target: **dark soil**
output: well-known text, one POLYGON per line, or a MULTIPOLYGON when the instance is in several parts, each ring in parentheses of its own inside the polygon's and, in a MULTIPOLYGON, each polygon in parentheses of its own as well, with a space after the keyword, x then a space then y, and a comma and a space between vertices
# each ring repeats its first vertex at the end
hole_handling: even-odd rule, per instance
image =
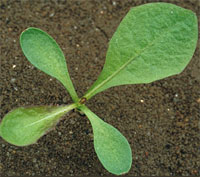
MULTIPOLYGON (((32 66, 22 53, 19 43, 20 33, 28 27, 38 27, 52 35, 64 51, 71 77, 79 96, 82 96, 85 92, 97 78, 102 69, 109 41, 122 19, 131 7, 150 2, 158 2, 154 0, 112 0, 81 0, 77 1, 53 0, 0 0, 0 62, 1 66, 0 75, 0 100, 1 104, 0 119, 13 108, 32 105, 57 105, 73 103, 70 96, 58 81, 32 66)), ((200 176, 200 51, 198 46, 191 62, 181 74, 148 84, 122 86, 111 88, 95 96, 87 103, 88 107, 104 120, 119 129, 129 141, 133 152, 133 162, 131 170, 127 175, 141 176, 146 175, 156 175, 169 176, 180 175, 184 176, 193 175, 200 176)), ((54 130, 41 138, 37 144, 25 147, 17 147, 9 144, 0 138, 0 174, 6 176, 39 175, 52 176, 75 175, 109 175, 99 161, 93 147, 93 138, 91 126, 87 118, 76 112, 71 111, 59 123, 54 130)), ((200 0, 164 0, 159 2, 169 2, 173 3, 196 12, 200 20, 200 0)))

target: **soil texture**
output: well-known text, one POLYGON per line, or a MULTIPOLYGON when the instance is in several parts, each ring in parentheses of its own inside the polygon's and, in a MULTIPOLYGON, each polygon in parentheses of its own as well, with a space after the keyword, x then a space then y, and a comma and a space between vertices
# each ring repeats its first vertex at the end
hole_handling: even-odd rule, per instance
MULTIPOLYGON (((19 37, 22 31, 29 27, 37 27, 49 33, 61 47, 65 55, 70 75, 79 96, 82 96, 97 78, 104 65, 108 43, 120 22, 131 7, 151 2, 169 2, 196 12, 200 21, 200 0, 194 0, 115 0, 19 0, 0 0, 0 109, 0 120, 11 110, 20 106, 41 105, 59 105, 72 103, 71 98, 59 81, 47 75, 30 64, 23 54, 19 42, 19 37)), ((87 106, 102 119, 117 128, 128 140, 131 146, 133 155, 133 165, 127 176, 141 176, 152 175, 173 176, 177 175, 186 176, 191 175, 200 176, 200 50, 198 46, 192 60, 182 73, 150 84, 130 85, 114 87, 98 94, 88 101, 87 106)), ((93 175, 102 176, 110 174, 103 167, 98 159, 93 147, 93 137, 91 125, 88 119, 75 111, 71 111, 63 118, 53 130, 41 138, 36 144, 25 147, 16 147, 6 142, 0 137, 0 175, 6 176, 39 175, 45 176, 82 175, 93 175)))

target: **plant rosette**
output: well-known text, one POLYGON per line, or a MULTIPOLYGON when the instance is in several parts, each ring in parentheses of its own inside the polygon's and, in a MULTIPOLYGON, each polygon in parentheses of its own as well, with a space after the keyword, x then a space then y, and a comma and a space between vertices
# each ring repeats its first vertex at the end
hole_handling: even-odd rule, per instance
POLYGON ((124 18, 117 29, 109 43, 105 64, 101 73, 97 80, 83 96, 79 98, 75 90, 67 69, 66 60, 62 51, 54 39, 45 32, 37 28, 30 27, 23 32, 20 37, 20 42, 22 50, 27 59, 37 68, 60 81, 69 93, 74 103, 63 106, 41 106, 21 107, 13 110, 5 115, 0 125, 0 135, 3 139, 12 144, 18 146, 26 146, 34 143, 48 131, 54 127, 63 115, 73 109, 77 109, 83 112, 88 118, 92 125, 94 137, 94 147, 98 157, 103 166, 112 174, 120 175, 128 172, 132 165, 132 153, 131 148, 126 138, 115 128, 102 120, 85 105, 88 100, 98 93, 103 91, 111 87, 128 84, 137 84, 150 83, 182 72, 192 58, 197 44, 198 33, 197 16, 191 11, 169 3, 149 3, 147 4, 132 8, 124 18))

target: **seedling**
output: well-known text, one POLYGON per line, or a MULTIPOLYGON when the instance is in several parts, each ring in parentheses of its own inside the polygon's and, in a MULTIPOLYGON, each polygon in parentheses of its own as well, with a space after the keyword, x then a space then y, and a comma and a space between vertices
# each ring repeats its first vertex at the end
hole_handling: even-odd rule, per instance
POLYGON ((107 53, 104 67, 98 79, 84 95, 83 97, 79 98, 75 90, 69 75, 64 55, 56 41, 45 32, 39 29, 31 27, 22 32, 20 38, 20 42, 23 53, 33 65, 44 72, 60 81, 65 87, 71 96, 74 103, 69 105, 61 106, 43 106, 21 107, 14 110, 5 115, 0 125, 0 135, 3 139, 12 144, 18 146, 26 146, 34 143, 50 129, 56 125, 56 124, 63 115, 73 109, 77 109, 85 113, 92 125, 94 136, 94 147, 98 157, 104 167, 111 173, 118 175, 126 173, 130 170, 132 163, 132 154, 130 146, 125 137, 114 127, 106 123, 90 110, 85 104, 88 100, 98 93, 114 86, 130 84, 150 83, 182 72, 192 57, 196 47, 198 32, 196 15, 191 11, 172 4, 164 3, 149 3, 131 9, 122 21, 109 43, 109 47, 107 53))

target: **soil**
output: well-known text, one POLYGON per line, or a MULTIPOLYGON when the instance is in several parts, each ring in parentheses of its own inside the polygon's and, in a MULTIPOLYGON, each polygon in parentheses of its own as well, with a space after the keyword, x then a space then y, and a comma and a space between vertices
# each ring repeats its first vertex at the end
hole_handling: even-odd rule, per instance
MULTIPOLYGON (((97 78, 102 69, 104 63, 109 41, 123 17, 124 17, 131 7, 151 2, 158 2, 154 0, 104 0, 100 1, 96 0, 33 0, 0 0, 0 101, 1 105, 0 114, 0 120, 11 110, 20 106, 41 105, 59 105, 72 103, 71 98, 62 85, 55 79, 40 71, 30 64, 23 54, 19 44, 19 37, 21 32, 30 26, 40 28, 50 34, 60 45, 65 55, 72 80, 79 96, 82 96, 97 78)), ((199 176, 200 172, 200 57, 199 44, 192 60, 182 73, 150 84, 130 85, 114 87, 98 94, 86 103, 89 108, 105 121, 117 128, 128 140, 131 146, 133 154, 133 165, 127 176, 142 176, 146 175, 157 176, 172 176, 177 175, 186 176, 190 175, 199 176)), ((53 130, 41 138, 36 144, 25 147, 16 147, 6 142, 0 138, 0 175, 6 176, 39 175, 47 176, 80 175, 94 175, 101 176, 110 174, 103 167, 98 159, 93 147, 93 138, 91 125, 86 117, 72 110, 59 123, 53 130)), ((194 11, 200 20, 200 0, 160 0, 159 2, 170 2, 194 11)))

